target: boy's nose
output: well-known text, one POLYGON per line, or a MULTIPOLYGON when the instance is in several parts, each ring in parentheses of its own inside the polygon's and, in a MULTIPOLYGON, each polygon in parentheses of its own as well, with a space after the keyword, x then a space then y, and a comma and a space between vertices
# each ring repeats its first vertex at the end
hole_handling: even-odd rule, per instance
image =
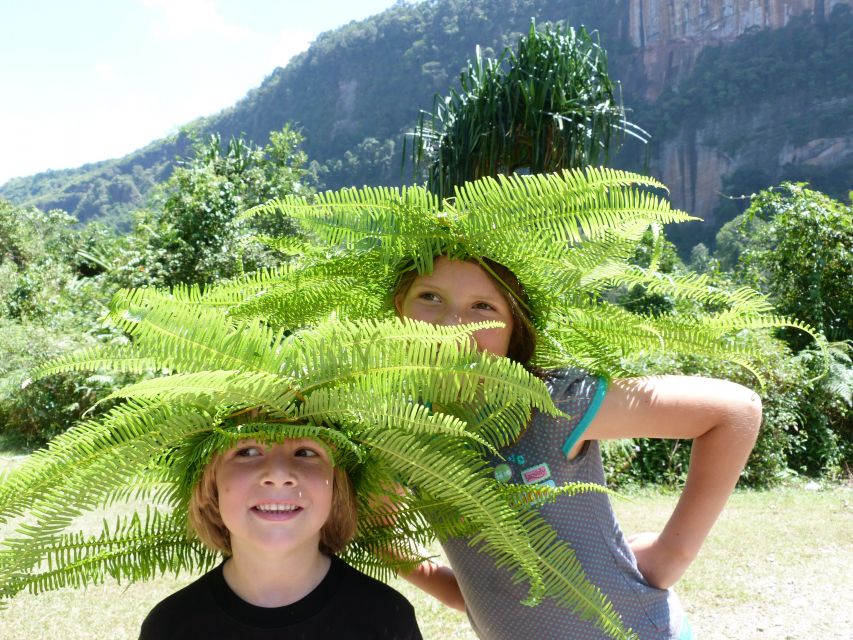
POLYGON ((263 466, 262 475, 262 481, 264 484, 285 486, 297 484, 297 477, 291 464, 282 456, 273 454, 267 457, 263 466))

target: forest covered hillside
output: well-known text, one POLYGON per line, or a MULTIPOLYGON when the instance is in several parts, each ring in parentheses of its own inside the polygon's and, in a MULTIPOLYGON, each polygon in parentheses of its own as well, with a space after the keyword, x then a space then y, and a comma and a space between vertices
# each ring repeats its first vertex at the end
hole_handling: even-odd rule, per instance
POLYGON ((611 76, 621 82, 630 119, 653 134, 648 147, 629 139, 614 165, 647 170, 671 186, 673 203, 707 220, 690 238, 675 238, 685 250, 699 239, 710 244, 717 229, 740 210, 740 204, 719 196, 753 192, 785 179, 808 180, 825 192, 841 197, 853 183, 853 18, 850 3, 827 0, 772 1, 757 9, 748 3, 710 3, 687 2, 680 9, 650 0, 428 0, 424 2, 401 2, 377 16, 322 34, 307 51, 273 72, 260 86, 228 110, 188 123, 178 134, 119 159, 12 180, 0 188, 0 196, 14 203, 62 209, 84 221, 99 218, 121 223, 130 211, 143 205, 152 188, 169 176, 175 158, 188 154, 191 138, 219 132, 224 143, 234 135, 265 145, 269 134, 290 122, 305 136, 304 148, 322 186, 397 184, 411 180, 411 169, 402 167, 404 133, 414 126, 420 110, 430 110, 434 97, 456 87, 459 73, 479 45, 484 55, 496 55, 535 22, 563 21, 597 30, 609 55, 611 76))

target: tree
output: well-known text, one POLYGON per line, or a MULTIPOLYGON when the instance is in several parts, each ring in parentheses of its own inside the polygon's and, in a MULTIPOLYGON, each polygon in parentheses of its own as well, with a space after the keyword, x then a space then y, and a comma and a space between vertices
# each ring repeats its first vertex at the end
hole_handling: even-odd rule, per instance
POLYGON ((68 428, 109 391, 114 381, 111 377, 69 373, 30 385, 25 384, 38 360, 109 341, 115 336, 102 328, 99 318, 109 298, 108 284, 99 265, 123 244, 111 230, 96 224, 80 227, 74 217, 57 210, 45 212, 29 207, 16 207, 0 200, 0 435, 7 446, 39 444, 68 428))
MULTIPOLYGON (((791 315, 814 326, 831 341, 853 340, 853 303, 849 292, 853 279, 853 210, 850 205, 834 200, 823 194, 806 188, 804 184, 784 183, 779 187, 765 190, 758 194, 745 214, 731 224, 741 230, 735 245, 731 228, 718 236, 718 249, 731 264, 736 256, 741 263, 736 267, 741 279, 750 282, 769 295, 780 313, 791 315)), ((809 340, 793 333, 788 338, 794 348, 800 348, 809 340)))
POLYGON ((195 283, 203 283, 235 275, 242 270, 242 260, 250 270, 269 265, 270 259, 257 244, 246 248, 245 241, 251 231, 285 236, 290 228, 284 219, 265 220, 259 228, 238 220, 239 214, 255 205, 289 194, 311 193, 311 176, 305 167, 307 158, 298 148, 303 138, 287 126, 283 130, 271 133, 268 146, 260 147, 234 137, 224 149, 219 135, 211 135, 206 142, 196 146, 194 157, 179 165, 162 189, 161 208, 141 215, 135 228, 140 248, 122 270, 120 281, 124 285, 195 283))
POLYGON ((460 76, 460 91, 451 91, 446 98, 436 97, 431 114, 422 113, 414 137, 412 157, 416 166, 427 165, 428 187, 441 198, 453 195, 455 187, 484 176, 508 175, 518 171, 547 173, 605 162, 619 134, 627 132, 644 139, 645 132, 627 122, 618 94, 618 88, 608 76, 606 53, 598 42, 597 35, 582 29, 551 27, 539 32, 532 22, 528 35, 519 39, 515 52, 508 48, 496 59, 482 58, 478 47, 476 58, 460 76))
POLYGON ((853 304, 850 293, 853 276, 853 212, 850 206, 796 182, 759 192, 746 212, 723 227, 717 237, 717 253, 723 265, 734 269, 735 277, 768 293, 779 313, 790 314, 814 327, 830 341, 829 363, 809 347, 809 339, 800 332, 783 330, 782 336, 797 353, 792 364, 805 372, 797 380, 794 428, 789 430, 788 458, 792 468, 809 473, 833 472, 853 463, 853 358, 853 304))

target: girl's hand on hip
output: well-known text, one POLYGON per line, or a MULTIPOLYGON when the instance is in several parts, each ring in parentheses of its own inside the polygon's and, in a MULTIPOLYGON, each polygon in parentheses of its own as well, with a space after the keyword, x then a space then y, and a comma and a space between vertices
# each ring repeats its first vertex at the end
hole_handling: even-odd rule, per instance
POLYGON ((667 549, 666 545, 662 542, 659 533, 645 532, 628 536, 627 541, 636 558, 639 571, 650 586, 662 589, 666 589, 672 586, 679 580, 694 559, 683 556, 673 549, 667 549))

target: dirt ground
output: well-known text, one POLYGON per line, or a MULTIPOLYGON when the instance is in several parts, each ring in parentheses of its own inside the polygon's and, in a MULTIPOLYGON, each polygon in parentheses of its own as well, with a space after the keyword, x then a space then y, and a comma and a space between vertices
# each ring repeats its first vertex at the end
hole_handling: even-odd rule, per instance
MULTIPOLYGON (((734 495, 698 558, 676 589, 684 604, 698 640, 851 640, 853 636, 853 485, 825 487, 807 483, 794 489, 783 489, 766 492, 740 492, 734 495)), ((664 518, 675 497, 666 500, 655 499, 640 504, 660 510, 653 518, 664 518)), ((632 513, 622 518, 626 531, 643 515, 632 513)))

